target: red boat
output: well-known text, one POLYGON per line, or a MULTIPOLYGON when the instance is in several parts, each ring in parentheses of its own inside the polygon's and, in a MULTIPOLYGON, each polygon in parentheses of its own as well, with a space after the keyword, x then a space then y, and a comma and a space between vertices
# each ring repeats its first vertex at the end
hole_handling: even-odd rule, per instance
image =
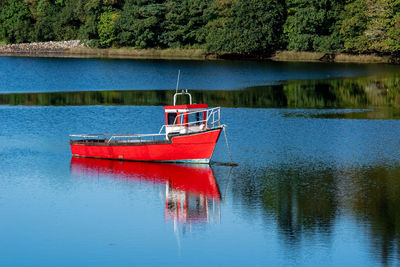
POLYGON ((205 165, 162 164, 143 162, 135 162, 73 157, 71 160, 71 171, 74 176, 102 176, 107 177, 111 176, 117 179, 126 179, 154 184, 165 184, 166 188, 165 195, 165 219, 180 222, 185 224, 195 222, 199 223, 208 221, 216 217, 212 211, 218 209, 221 196, 220 191, 212 170, 209 166, 205 165))
POLYGON ((214 108, 208 108, 207 104, 192 104, 192 99, 190 94, 186 91, 174 94, 173 106, 164 106, 165 114, 165 125, 162 126, 158 134, 88 134, 70 135, 70 142, 72 155, 76 157, 85 157, 136 161, 169 162, 209 163, 213 153, 216 144, 222 131, 225 126, 220 123, 220 107, 214 108), (178 95, 189 95, 189 104, 181 105, 176 105, 176 99, 178 95))

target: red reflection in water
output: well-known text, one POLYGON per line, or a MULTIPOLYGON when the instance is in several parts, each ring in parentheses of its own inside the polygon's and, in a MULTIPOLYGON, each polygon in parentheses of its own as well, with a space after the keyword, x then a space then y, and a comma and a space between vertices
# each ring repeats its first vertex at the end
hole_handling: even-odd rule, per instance
POLYGON ((151 182, 166 185, 166 202, 165 217, 169 220, 179 221, 183 223, 194 222, 207 222, 209 217, 210 204, 213 209, 215 204, 219 204, 221 197, 219 189, 212 170, 208 165, 193 165, 173 164, 159 163, 137 162, 122 161, 86 158, 72 157, 71 162, 71 173, 78 176, 87 175, 96 175, 111 176, 115 178, 120 178, 151 182))

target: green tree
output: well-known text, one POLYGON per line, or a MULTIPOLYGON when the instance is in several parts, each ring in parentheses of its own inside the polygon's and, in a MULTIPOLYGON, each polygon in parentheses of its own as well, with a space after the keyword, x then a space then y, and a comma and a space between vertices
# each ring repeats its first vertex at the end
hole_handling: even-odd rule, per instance
POLYGON ((342 47, 342 43, 338 32, 337 23, 340 17, 340 13, 344 5, 343 0, 287 0, 287 18, 284 27, 284 31, 287 43, 287 48, 290 50, 301 51, 320 51, 325 52, 340 51, 342 47))
POLYGON ((191 45, 200 45, 205 43, 206 33, 205 26, 210 19, 209 7, 211 6, 212 0, 170 0, 166 2, 167 11, 165 17, 165 27, 161 35, 162 43, 169 47, 177 47, 191 45))
POLYGON ((111 46, 114 41, 116 40, 115 27, 115 21, 118 19, 119 15, 118 11, 115 10, 111 8, 108 8, 108 10, 102 13, 100 17, 100 20, 98 24, 98 32, 100 40, 100 45, 103 47, 107 47, 111 46))
POLYGON ((400 0, 371 0, 367 1, 357 0, 347 2, 342 15, 343 18, 340 24, 340 32, 343 37, 346 51, 351 52, 357 52, 374 51, 387 53, 390 52, 398 52, 400 48, 400 0))
POLYGON ((235 1, 221 2, 214 7, 218 16, 208 24, 209 33, 207 37, 207 48, 212 51, 227 51, 246 54, 266 55, 280 46, 280 38, 282 31, 282 27, 285 16, 285 11, 282 2, 277 0, 239 0, 235 1))
POLYGON ((365 0, 355 0, 351 1, 348 1, 344 7, 339 24, 339 30, 341 38, 343 39, 345 51, 350 52, 356 52, 366 50, 368 49, 367 39, 364 33, 367 27, 367 18, 365 14, 367 10, 367 4, 365 0))
POLYGON ((84 17, 83 4, 82 0, 74 0, 64 1, 58 0, 58 4, 57 4, 60 8, 59 12, 57 13, 53 27, 56 40, 67 40, 76 39, 78 34, 79 29, 84 21, 84 17))
POLYGON ((35 26, 35 41, 51 41, 56 40, 56 35, 54 31, 54 26, 57 22, 56 18, 58 13, 60 12, 61 6, 56 4, 49 0, 38 0, 36 9, 35 14, 36 21, 35 26))
POLYGON ((32 41, 33 35, 33 18, 30 12, 29 7, 23 0, 9 0, 7 1, 2 1, 1 5, 0 14, 0 39, 7 41, 9 43, 17 43, 28 42, 32 41))
POLYGON ((119 44, 123 46, 133 46, 143 48, 162 46, 160 38, 164 25, 166 7, 161 0, 127 0, 124 5, 116 22, 117 36, 118 36, 119 44))

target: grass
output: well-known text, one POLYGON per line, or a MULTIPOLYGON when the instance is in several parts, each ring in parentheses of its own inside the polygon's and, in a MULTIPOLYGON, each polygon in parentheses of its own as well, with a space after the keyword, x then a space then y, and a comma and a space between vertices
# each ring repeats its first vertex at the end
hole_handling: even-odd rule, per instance
POLYGON ((389 63, 389 57, 383 57, 375 55, 359 55, 341 54, 337 54, 335 57, 335 62, 347 62, 366 63, 389 63))
POLYGON ((5 45, 6 43, 6 41, 1 41, 0 39, 0 45, 5 45))
MULTIPOLYGON (((278 61, 306 61, 308 62, 319 61, 323 58, 326 53, 320 52, 313 52, 291 51, 277 51, 275 55, 271 57, 271 60, 278 61)), ((374 55, 356 55, 340 53, 333 53, 334 56, 332 60, 333 62, 366 63, 390 63, 390 57, 385 57, 374 55)))
POLYGON ((294 51, 277 51, 273 57, 271 57, 272 60, 277 61, 318 61, 326 54, 324 53, 318 52, 314 52, 294 51))
POLYGON ((77 47, 75 48, 71 48, 63 54, 70 56, 94 56, 98 57, 119 58, 145 58, 168 59, 208 59, 213 58, 208 56, 205 50, 198 48, 179 48, 157 49, 140 49, 128 47, 122 48, 111 48, 103 49, 97 48, 77 47))

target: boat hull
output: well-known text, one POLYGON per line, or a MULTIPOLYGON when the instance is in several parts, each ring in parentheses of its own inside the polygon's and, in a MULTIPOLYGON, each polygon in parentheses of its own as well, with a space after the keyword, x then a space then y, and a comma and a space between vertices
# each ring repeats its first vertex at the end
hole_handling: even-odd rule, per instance
POLYGON ((213 153, 216 144, 219 138, 222 128, 217 128, 208 131, 172 136, 169 141, 133 143, 95 143, 71 142, 71 151, 73 156, 80 157, 98 158, 124 160, 137 161, 168 162, 197 163, 209 163, 213 153))

